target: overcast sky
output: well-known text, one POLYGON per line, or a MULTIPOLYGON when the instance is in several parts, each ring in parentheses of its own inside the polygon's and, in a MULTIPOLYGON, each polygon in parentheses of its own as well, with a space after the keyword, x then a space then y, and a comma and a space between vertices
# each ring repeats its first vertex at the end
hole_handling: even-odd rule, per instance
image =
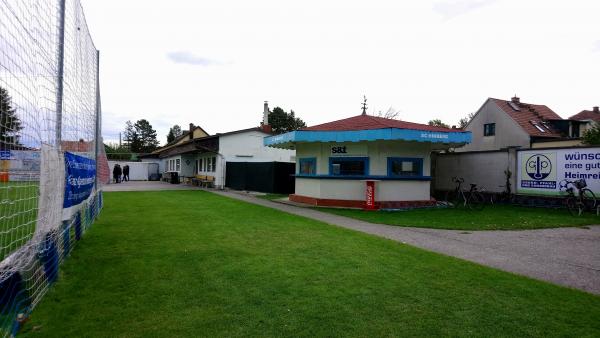
POLYGON ((478 109, 488 97, 508 99, 516 93, 523 102, 545 104, 564 118, 600 103, 600 1, 459 0, 455 1, 295 1, 101 0, 82 0, 90 30, 101 55, 101 86, 104 136, 106 141, 115 141, 127 120, 148 119, 158 132, 160 142, 164 143, 170 126, 179 123, 185 130, 190 122, 201 126, 210 134, 257 126, 261 120, 263 101, 268 100, 270 105, 294 110, 309 126, 359 114, 363 94, 367 96, 369 111, 387 110, 390 106, 400 111, 401 120, 425 123, 434 117, 454 125, 463 116, 478 109))

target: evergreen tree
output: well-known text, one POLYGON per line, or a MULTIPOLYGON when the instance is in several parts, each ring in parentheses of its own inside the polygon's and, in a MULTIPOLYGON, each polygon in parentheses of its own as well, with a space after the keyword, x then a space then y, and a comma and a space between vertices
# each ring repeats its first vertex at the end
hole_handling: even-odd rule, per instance
POLYGON ((274 133, 277 134, 285 133, 291 131, 307 127, 305 123, 302 119, 295 117, 295 113, 292 109, 289 114, 279 107, 275 107, 269 114, 268 119, 274 133))
POLYGON ((173 125, 175 126, 171 127, 167 136, 167 143, 171 143, 173 141, 178 137, 182 135, 182 131, 180 126, 178 125, 173 125))
POLYGON ((16 110, 12 106, 12 100, 6 89, 0 87, 0 149, 8 149, 12 146, 20 144, 19 139, 20 138, 19 131, 23 129, 21 122, 16 114, 16 110))
POLYGON ((124 147, 128 149, 131 152, 139 152, 140 146, 141 145, 140 141, 140 137, 134 125, 131 121, 126 121, 126 127, 124 133, 124 147))
POLYGON ((132 152, 149 153, 157 149, 159 143, 157 139, 157 132, 153 128, 151 124, 146 119, 141 119, 135 123, 134 127, 139 139, 139 147, 135 150, 132 149, 132 152))

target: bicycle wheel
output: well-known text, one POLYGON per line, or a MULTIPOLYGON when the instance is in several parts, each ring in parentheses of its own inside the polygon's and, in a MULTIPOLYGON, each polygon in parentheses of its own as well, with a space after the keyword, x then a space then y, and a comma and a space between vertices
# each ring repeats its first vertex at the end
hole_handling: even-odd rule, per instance
POLYGON ((458 205, 458 202, 459 198, 457 192, 453 191, 447 191, 445 197, 445 201, 449 207, 455 207, 455 209, 458 205))
POLYGON ((481 209, 482 211, 485 206, 485 199, 482 194, 476 191, 475 191, 470 194, 467 204, 470 209, 480 211, 481 209))
POLYGON ((597 205, 596 198, 594 194, 591 190, 586 188, 581 191, 581 199, 583 204, 586 211, 590 211, 595 212, 596 206, 597 205))
POLYGON ((580 216, 582 213, 582 207, 575 197, 568 197, 565 203, 567 208, 569 212, 572 216, 580 216))

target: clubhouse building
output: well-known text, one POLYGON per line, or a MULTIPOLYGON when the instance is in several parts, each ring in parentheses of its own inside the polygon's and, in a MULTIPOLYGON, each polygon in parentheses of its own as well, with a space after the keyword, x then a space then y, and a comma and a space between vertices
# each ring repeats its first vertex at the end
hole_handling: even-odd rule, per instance
POLYGON ((291 201, 320 206, 349 207, 373 209, 382 208, 396 208, 433 205, 435 201, 430 197, 431 165, 431 152, 463 146, 471 141, 471 133, 460 129, 450 129, 366 115, 363 110, 363 115, 356 116, 274 136, 264 137, 265 146, 283 149, 296 149, 295 193, 289 196, 291 201))

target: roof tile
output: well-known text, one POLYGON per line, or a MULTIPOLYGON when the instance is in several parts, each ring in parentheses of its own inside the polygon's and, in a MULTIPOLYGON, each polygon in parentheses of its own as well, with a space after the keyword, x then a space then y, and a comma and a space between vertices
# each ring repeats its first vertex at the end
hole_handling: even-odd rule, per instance
POLYGON ((582 121, 583 120, 590 120, 598 122, 600 122, 600 113, 595 112, 590 110, 584 110, 579 113, 570 117, 569 119, 582 121))
POLYGON ((367 130, 391 128, 438 132, 462 132, 465 130, 459 129, 453 129, 433 126, 422 124, 408 122, 399 120, 383 118, 369 115, 360 115, 348 118, 317 125, 302 129, 308 131, 344 131, 367 130))
POLYGON ((492 98, 491 98, 501 109, 521 126, 530 136, 549 137, 561 137, 560 132, 555 129, 549 124, 543 124, 542 122, 550 120, 562 120, 562 118, 548 107, 544 105, 529 104, 521 102, 515 103, 515 102, 492 98), (516 104, 519 109, 518 111, 512 108, 510 103, 516 104), (534 123, 541 127, 545 132, 540 131, 539 129, 535 127, 534 123))

